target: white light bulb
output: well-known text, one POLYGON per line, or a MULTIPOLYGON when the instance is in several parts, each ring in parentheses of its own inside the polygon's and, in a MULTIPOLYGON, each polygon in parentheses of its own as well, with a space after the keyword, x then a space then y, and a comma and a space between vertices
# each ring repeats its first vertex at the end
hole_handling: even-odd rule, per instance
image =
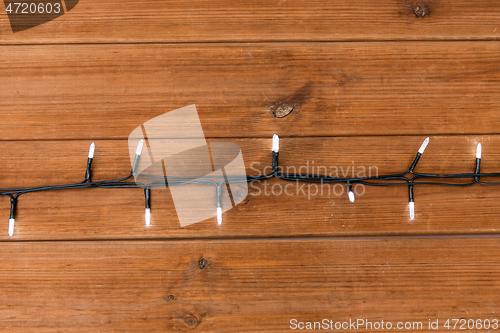
POLYGON ((414 220, 415 217, 414 202, 409 202, 410 220, 414 220))
POLYGON ((423 154, 429 142, 429 137, 427 137, 422 144, 419 150, 417 151, 421 154, 423 154))
POLYGON ((12 238, 14 231, 14 229, 15 219, 11 218, 10 220, 9 218, 9 227, 8 232, 10 237, 11 236, 12 238))
POLYGON ((272 151, 276 153, 280 152, 279 151, 279 136, 275 134, 273 136, 272 151))
POLYGON ((149 227, 151 223, 151 213, 150 208, 146 208, 145 211, 145 220, 146 226, 148 226, 149 227))
POLYGON ((144 140, 142 138, 139 142, 136 152, 136 155, 141 155, 141 154, 143 147, 144 140))
POLYGON ((89 149, 88 158, 90 158, 90 159, 94 157, 95 144, 96 143, 92 142, 89 149))
POLYGON ((481 152, 482 148, 481 143, 478 143, 476 151, 476 157, 477 159, 481 159, 481 152))
POLYGON ((352 190, 348 192, 348 196, 351 203, 353 203, 355 200, 354 192, 352 190))
POLYGON ((222 222, 222 209, 221 207, 217 207, 217 221, 220 226, 222 222))

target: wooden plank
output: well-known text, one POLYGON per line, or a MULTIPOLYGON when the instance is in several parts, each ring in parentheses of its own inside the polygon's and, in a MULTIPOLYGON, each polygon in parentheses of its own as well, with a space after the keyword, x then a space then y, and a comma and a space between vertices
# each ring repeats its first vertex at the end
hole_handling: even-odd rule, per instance
MULTIPOLYGON (((428 329, 428 319, 439 320, 439 331, 450 331, 443 327, 446 319, 498 319, 500 260, 500 246, 497 239, 395 239, 389 240, 299 240, 136 242, 42 242, 1 243, 2 265, 0 272, 0 326, 4 331, 21 332, 34 329, 38 332, 83 331, 138 331, 143 332, 172 331, 193 329, 198 332, 284 332, 290 330, 290 321, 295 318, 299 322, 330 320, 336 322, 363 319, 373 322, 422 322, 424 332, 428 329)), ((360 327, 357 331, 371 331, 360 327)))
POLYGON ((206 137, 268 137, 275 133, 286 136, 420 135, 437 134, 499 134, 500 104, 498 48, 494 42, 413 43, 312 43, 185 45, 137 45, 11 46, 0 50, 2 85, 0 92, 0 140, 127 138, 131 131, 145 121, 174 109, 196 103, 206 137), (288 102, 295 103, 295 109, 285 118, 275 118, 271 111, 288 102))
POLYGON ((149 42, 210 42, 233 41, 301 41, 400 40, 486 39, 497 40, 499 35, 497 28, 500 17, 500 5, 495 1, 480 0, 468 1, 393 0, 382 2, 374 0, 338 1, 317 0, 313 1, 286 0, 272 1, 236 1, 222 0, 200 1, 183 1, 165 0, 140 2, 111 0, 106 2, 92 0, 78 3, 71 11, 52 21, 28 30, 13 33, 3 5, 1 5, 0 41, 5 44, 22 43, 114 43, 149 42))
MULTIPOLYGON (((409 220, 407 187, 378 187, 354 188, 358 194, 354 205, 348 201, 345 185, 330 187, 316 187, 273 179, 249 184, 249 194, 243 202, 224 214, 222 226, 218 226, 214 218, 185 227, 180 227, 170 190, 152 190, 152 226, 147 228, 144 223, 144 197, 142 189, 98 189, 70 190, 25 194, 19 198, 14 236, 10 238, 6 232, 10 204, 8 198, 0 198, 3 227, 0 231, 0 240, 40 240, 198 238, 297 237, 335 236, 471 234, 498 233, 500 187, 475 185, 465 188, 415 186, 416 217, 414 221, 409 220)), ((281 138, 280 165, 290 172, 319 172, 335 175, 351 174, 354 166, 356 175, 371 175, 402 172, 408 169, 424 137, 343 137, 339 138, 281 138)), ((90 141, 54 141, 16 142, 10 141, 0 143, 2 154, 0 161, 2 170, 1 187, 42 186, 79 182, 83 179, 87 151, 90 141)), ((482 172, 499 172, 500 166, 500 136, 431 136, 431 142, 417 168, 421 172, 448 173, 467 173, 475 170, 475 148, 478 141, 483 144, 482 172)), ((127 141, 123 140, 96 141, 96 153, 93 168, 94 181, 125 177, 130 171, 127 141)), ((240 146, 248 174, 268 173, 271 164, 270 139, 230 139, 240 146)))

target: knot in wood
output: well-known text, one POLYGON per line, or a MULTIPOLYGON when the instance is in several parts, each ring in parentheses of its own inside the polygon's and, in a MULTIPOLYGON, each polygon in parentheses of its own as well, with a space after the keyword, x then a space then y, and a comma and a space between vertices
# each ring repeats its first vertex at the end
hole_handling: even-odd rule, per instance
POLYGON ((189 326, 193 326, 196 325, 198 321, 195 317, 191 316, 187 316, 184 318, 184 322, 189 326))
POLYGON ((295 106, 293 102, 287 102, 276 105, 274 108, 273 107, 272 113, 275 117, 280 118, 286 117, 289 114, 293 111, 295 106))

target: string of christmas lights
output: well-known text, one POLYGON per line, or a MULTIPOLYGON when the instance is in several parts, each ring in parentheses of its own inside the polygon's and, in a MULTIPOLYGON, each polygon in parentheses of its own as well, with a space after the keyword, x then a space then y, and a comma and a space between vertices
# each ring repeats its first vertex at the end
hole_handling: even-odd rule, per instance
POLYGON ((496 182, 482 182, 480 177, 500 177, 500 173, 480 173, 481 155, 481 144, 477 144, 476 155, 476 167, 474 173, 449 174, 432 174, 415 172, 414 170, 429 143, 429 138, 425 139, 418 151, 409 169, 400 173, 369 177, 355 178, 347 178, 333 177, 317 174, 284 173, 279 170, 279 137, 274 135, 272 141, 272 170, 269 174, 257 176, 229 176, 220 181, 213 181, 210 176, 196 177, 167 177, 141 174, 139 176, 162 179, 146 184, 128 181, 134 176, 141 156, 144 141, 140 140, 138 145, 130 174, 124 178, 99 181, 95 182, 91 181, 91 167, 94 156, 95 148, 94 142, 90 144, 84 181, 78 183, 61 185, 21 188, 0 188, 0 195, 9 196, 11 205, 8 232, 9 236, 13 236, 15 221, 15 213, 19 197, 23 194, 35 192, 57 190, 92 188, 143 188, 145 197, 145 223, 148 228, 151 224, 151 209, 150 204, 151 188, 169 186, 174 186, 190 184, 202 184, 215 186, 217 203, 216 208, 217 223, 222 224, 222 186, 230 182, 253 182, 276 177, 285 180, 290 181, 316 183, 346 183, 349 202, 353 203, 355 199, 353 188, 354 184, 360 184, 372 186, 407 186, 409 193, 409 205, 410 219, 415 220, 415 208, 413 190, 414 185, 431 185, 464 187, 476 184, 487 185, 500 185, 496 182), (456 182, 416 181, 417 179, 452 179, 456 182), (469 179, 472 181, 465 183, 456 183, 461 179, 469 179))

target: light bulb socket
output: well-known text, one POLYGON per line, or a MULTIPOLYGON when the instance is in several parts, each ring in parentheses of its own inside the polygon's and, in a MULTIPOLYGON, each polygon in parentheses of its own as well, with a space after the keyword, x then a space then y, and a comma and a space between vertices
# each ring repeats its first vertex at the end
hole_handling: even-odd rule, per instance
POLYGON ((272 166, 273 174, 276 175, 278 174, 279 156, 279 152, 274 152, 273 150, 273 155, 272 166))
POLYGON ((10 219, 14 219, 15 217, 15 212, 17 205, 17 197, 15 196, 11 196, 10 198, 11 204, 10 215, 10 219))
POLYGON ((222 206, 221 201, 222 203, 222 183, 220 183, 216 185, 216 207, 218 207, 218 208, 222 206))
POLYGON ((414 202, 413 187, 413 185, 409 185, 409 202, 414 202))
POLYGON ((87 161, 86 171, 85 176, 85 180, 83 181, 86 181, 90 182, 91 180, 91 167, 93 159, 94 158, 89 157, 87 161))
POLYGON ((139 162, 143 147, 144 141, 142 138, 139 142, 134 159, 132 167, 132 174, 135 174, 136 169, 139 162))
POLYGON ((420 158, 422 154, 419 152, 417 152, 416 156, 411 165, 409 170, 412 174, 413 172, 413 171, 419 161, 420 158))
POLYGON ((415 216, 414 204, 413 191, 413 185, 410 184, 409 187, 409 209, 410 219, 413 220, 414 220, 415 216))
MULTIPOLYGON (((476 158, 476 167, 475 174, 479 174, 480 172, 480 170, 481 158, 476 158)), ((475 176, 475 181, 478 182, 479 180, 479 176, 475 176)))
POLYGON ((222 222, 222 189, 221 187, 223 183, 222 182, 216 185, 216 201, 217 199, 216 205, 216 209, 217 221, 220 226, 222 222))
POLYGON ((145 208, 148 209, 150 208, 150 188, 144 188, 145 202, 145 208))

